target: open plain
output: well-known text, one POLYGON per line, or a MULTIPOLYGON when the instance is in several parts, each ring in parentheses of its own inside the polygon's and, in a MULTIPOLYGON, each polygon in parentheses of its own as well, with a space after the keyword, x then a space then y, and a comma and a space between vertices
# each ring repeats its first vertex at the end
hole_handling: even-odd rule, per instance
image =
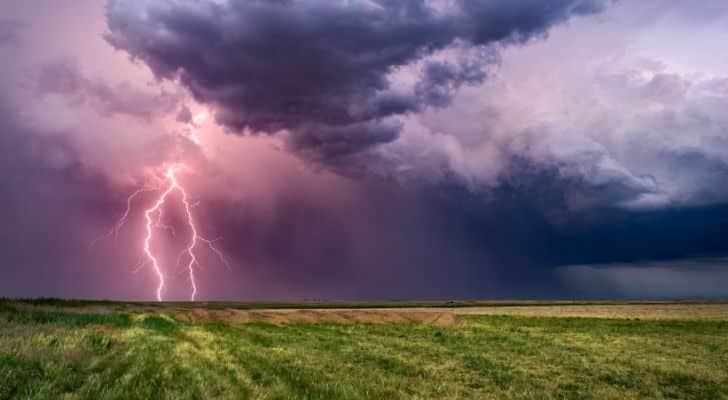
POLYGON ((487 302, 273 303, 131 303, 42 300, 3 300, 0 304, 0 398, 54 399, 59 398, 167 398, 171 399, 236 398, 346 398, 728 398, 728 302, 487 302))

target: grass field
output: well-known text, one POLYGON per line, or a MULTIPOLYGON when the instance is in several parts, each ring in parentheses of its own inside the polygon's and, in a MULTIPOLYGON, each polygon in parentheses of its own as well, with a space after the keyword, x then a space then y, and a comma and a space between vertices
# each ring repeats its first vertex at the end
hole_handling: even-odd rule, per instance
POLYGON ((323 399, 390 398, 687 398, 710 399, 728 398, 728 303, 558 303, 432 303, 378 304, 379 310, 362 310, 367 304, 262 305, 216 303, 203 305, 85 302, 2 300, 0 304, 0 398, 178 399, 231 398, 319 398, 323 399), (294 306, 305 310, 286 310, 294 306))

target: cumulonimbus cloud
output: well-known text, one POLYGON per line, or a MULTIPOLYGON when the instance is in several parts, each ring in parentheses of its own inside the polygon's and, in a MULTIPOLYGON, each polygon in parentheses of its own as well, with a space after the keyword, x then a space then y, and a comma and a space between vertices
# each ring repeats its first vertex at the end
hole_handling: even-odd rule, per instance
POLYGON ((328 0, 231 0, 223 2, 176 1, 172 2, 143 1, 127 2, 112 0, 107 7, 108 32, 105 38, 111 45, 146 63, 158 78, 178 79, 198 101, 216 106, 218 121, 236 132, 288 132, 292 149, 314 159, 330 162, 397 138, 402 127, 395 117, 433 106, 446 106, 459 86, 481 82, 486 76, 486 67, 497 60, 491 47, 494 43, 522 43, 572 16, 594 13, 602 9, 602 0, 509 1, 451 0, 350 1, 328 0), (454 46, 480 49, 462 56, 443 60, 428 59, 431 55, 454 46), (419 63, 419 67, 399 80, 392 77, 404 68, 419 63))

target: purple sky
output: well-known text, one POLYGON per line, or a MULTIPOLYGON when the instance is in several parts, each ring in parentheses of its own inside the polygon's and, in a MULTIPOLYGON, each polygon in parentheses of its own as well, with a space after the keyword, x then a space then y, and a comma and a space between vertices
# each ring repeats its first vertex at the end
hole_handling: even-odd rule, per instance
MULTIPOLYGON (((728 297, 728 241, 722 229, 728 222, 728 6, 725 1, 477 0, 372 0, 38 1, 0 4, 0 122, 2 210, 0 296, 48 296, 81 298, 154 299, 158 280, 152 267, 144 262, 145 211, 162 191, 145 192, 134 199, 127 223, 115 235, 93 242, 112 228, 125 211, 128 196, 139 188, 164 186, 164 170, 172 164, 185 164, 178 177, 190 196, 195 224, 204 237, 212 239, 230 263, 229 271, 205 245, 197 248, 198 299, 221 300, 622 297, 728 297)), ((162 221, 173 230, 155 228, 152 245, 166 279, 164 299, 185 299, 189 293, 189 276, 177 257, 191 238, 178 194, 173 194, 162 221)))

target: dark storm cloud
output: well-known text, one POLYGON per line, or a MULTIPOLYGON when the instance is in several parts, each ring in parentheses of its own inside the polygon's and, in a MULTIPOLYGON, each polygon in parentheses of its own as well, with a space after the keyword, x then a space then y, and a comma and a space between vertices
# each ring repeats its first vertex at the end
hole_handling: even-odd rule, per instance
POLYGON ((400 129, 389 118, 431 106, 445 106, 459 85, 477 83, 485 79, 485 67, 495 60, 492 51, 482 51, 482 56, 456 63, 426 60, 428 56, 454 45, 485 46, 497 43, 521 43, 574 15, 590 14, 602 9, 602 0, 517 1, 486 1, 462 0, 449 3, 418 0, 386 1, 252 1, 232 0, 224 3, 206 2, 135 2, 111 1, 107 9, 108 33, 105 39, 115 47, 146 63, 159 78, 179 79, 199 101, 216 105, 218 122, 236 131, 248 130, 272 133, 287 129, 292 136, 291 146, 315 159, 326 161, 394 140, 400 129), (389 76, 397 69, 419 61, 426 63, 413 88, 394 87, 389 76))
MULTIPOLYGON (((658 210, 630 210, 605 206, 569 212, 569 191, 584 190, 579 183, 573 181, 567 189, 558 176, 539 173, 538 177, 519 179, 519 186, 505 185, 487 195, 477 195, 457 187, 430 189, 419 195, 420 207, 427 207, 431 230, 448 234, 437 242, 448 248, 456 248, 461 261, 458 265, 444 263, 453 274, 450 278, 466 275, 472 280, 472 290, 488 297, 587 297, 591 296, 634 297, 725 296, 726 290, 717 291, 714 284, 701 285, 709 281, 710 270, 693 267, 687 260, 728 257, 728 238, 721 232, 728 221, 728 206, 707 206, 658 210), (617 290, 613 287, 599 287, 600 278, 610 275, 583 273, 580 277, 594 278, 579 284, 564 278, 562 265, 602 268, 602 264, 618 264, 631 269, 620 275, 630 290, 617 290), (681 265, 679 274, 669 275, 654 269, 655 280, 650 282, 650 270, 639 272, 642 268, 656 266, 644 260, 651 260, 663 267, 674 261, 681 265), (696 279, 667 286, 666 280, 682 275, 696 279), (628 286, 629 277, 640 278, 633 284, 628 286), (640 294, 640 284, 645 288, 640 294)), ((725 282, 728 270, 724 262, 714 277, 725 282)))
POLYGON ((440 107, 449 105, 458 88, 463 85, 476 84, 482 82, 486 77, 485 65, 497 62, 496 52, 488 51, 482 51, 474 58, 469 58, 462 56, 455 63, 447 61, 427 61, 422 69, 421 78, 415 86, 414 91, 416 97, 424 104, 440 107))
POLYGON ((114 86, 110 86, 102 80, 93 80, 84 76, 76 63, 68 60, 63 60, 43 66, 37 78, 37 92, 41 95, 57 94, 62 96, 69 104, 74 105, 88 104, 102 115, 122 114, 147 119, 165 114, 174 110, 181 101, 181 95, 161 91, 157 94, 149 93, 138 89, 128 83, 124 83, 114 86))

